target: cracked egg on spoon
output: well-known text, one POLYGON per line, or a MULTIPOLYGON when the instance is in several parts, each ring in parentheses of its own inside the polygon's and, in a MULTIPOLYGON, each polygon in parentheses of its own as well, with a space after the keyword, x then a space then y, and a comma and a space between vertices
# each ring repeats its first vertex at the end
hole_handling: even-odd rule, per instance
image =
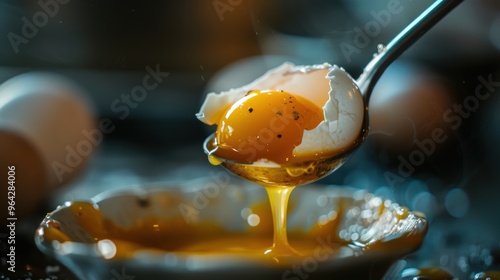
POLYGON ((363 129, 365 108, 362 95, 356 83, 346 71, 335 65, 325 64, 298 66, 289 63, 284 64, 267 72, 263 76, 244 86, 219 93, 209 93, 196 117, 208 125, 217 125, 214 142, 215 147, 213 154, 218 157, 237 162, 266 166, 275 166, 327 157, 342 153, 358 142, 363 129))

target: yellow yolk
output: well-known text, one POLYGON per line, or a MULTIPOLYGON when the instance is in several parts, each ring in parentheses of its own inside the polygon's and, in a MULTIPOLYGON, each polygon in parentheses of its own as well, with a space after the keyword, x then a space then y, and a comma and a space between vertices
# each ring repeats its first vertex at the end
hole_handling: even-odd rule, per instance
POLYGON ((304 130, 310 130, 316 127, 323 119, 323 109, 304 98, 282 91, 271 90, 267 91, 255 91, 247 92, 245 97, 233 104, 223 115, 218 125, 216 136, 218 150, 214 153, 220 157, 234 161, 251 163, 261 159, 266 159, 281 164, 293 161, 293 149, 301 143, 304 130))

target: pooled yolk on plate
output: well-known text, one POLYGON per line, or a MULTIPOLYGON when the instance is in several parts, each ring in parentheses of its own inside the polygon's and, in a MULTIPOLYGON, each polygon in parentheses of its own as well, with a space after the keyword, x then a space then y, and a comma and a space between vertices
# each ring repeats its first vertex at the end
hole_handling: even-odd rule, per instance
POLYGON ((302 141, 304 131, 313 129, 324 119, 322 108, 300 96, 295 96, 288 92, 277 90, 268 90, 264 91, 252 90, 230 107, 222 116, 218 124, 216 135, 218 148, 216 154, 221 157, 240 162, 252 163, 259 159, 265 159, 280 164, 286 163, 293 160, 293 151, 302 141))

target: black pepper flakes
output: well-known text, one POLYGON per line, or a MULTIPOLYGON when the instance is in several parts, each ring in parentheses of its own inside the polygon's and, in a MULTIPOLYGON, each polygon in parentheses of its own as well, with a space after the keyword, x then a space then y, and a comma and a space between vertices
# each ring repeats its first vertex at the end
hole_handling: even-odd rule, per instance
POLYGON ((292 114, 294 120, 298 120, 300 118, 300 114, 296 111, 293 111, 292 114))
POLYGON ((282 112, 278 111, 276 111, 276 115, 281 116, 282 116, 282 112))
POLYGON ((277 137, 280 138, 283 136, 281 134, 277 134, 277 137))
POLYGON ((148 207, 150 205, 150 201, 146 198, 138 198, 137 201, 138 205, 143 208, 148 207))
POLYGON ((248 110, 250 114, 251 113, 253 112, 253 108, 249 108, 248 110))

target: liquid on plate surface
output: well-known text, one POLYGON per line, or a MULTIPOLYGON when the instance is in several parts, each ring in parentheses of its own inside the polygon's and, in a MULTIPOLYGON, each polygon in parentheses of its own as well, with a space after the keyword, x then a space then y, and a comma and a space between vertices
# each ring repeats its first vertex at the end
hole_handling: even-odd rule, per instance
MULTIPOLYGON (((260 217, 259 223, 248 225, 247 229, 239 231, 229 231, 216 223, 204 222, 188 224, 181 215, 170 218, 160 217, 151 217, 136 219, 127 227, 120 226, 109 220, 102 218, 102 214, 96 205, 86 202, 75 202, 67 206, 76 223, 71 230, 78 233, 85 233, 88 242, 96 244, 105 259, 128 259, 138 252, 146 252, 164 254, 171 252, 179 256, 197 256, 212 257, 233 255, 241 258, 265 262, 270 264, 296 262, 301 261, 308 256, 321 256, 322 260, 358 255, 387 249, 396 250, 418 246, 425 235, 425 231, 401 238, 404 243, 392 242, 376 242, 365 248, 353 246, 353 242, 339 237, 340 223, 344 214, 344 205, 349 205, 348 201, 344 203, 339 201, 335 214, 328 219, 315 223, 307 231, 294 229, 289 232, 288 241, 293 248, 295 254, 278 258, 274 255, 264 254, 273 242, 273 222, 268 203, 262 202, 254 205, 251 210, 252 214, 260 217)), ((42 233, 45 239, 59 241, 60 245, 67 241, 73 241, 64 231, 65 223, 59 224, 57 220, 48 219, 42 233)), ((392 214, 397 219, 404 219, 405 217, 392 214)), ((296 205, 291 204, 292 212, 296 205)))

